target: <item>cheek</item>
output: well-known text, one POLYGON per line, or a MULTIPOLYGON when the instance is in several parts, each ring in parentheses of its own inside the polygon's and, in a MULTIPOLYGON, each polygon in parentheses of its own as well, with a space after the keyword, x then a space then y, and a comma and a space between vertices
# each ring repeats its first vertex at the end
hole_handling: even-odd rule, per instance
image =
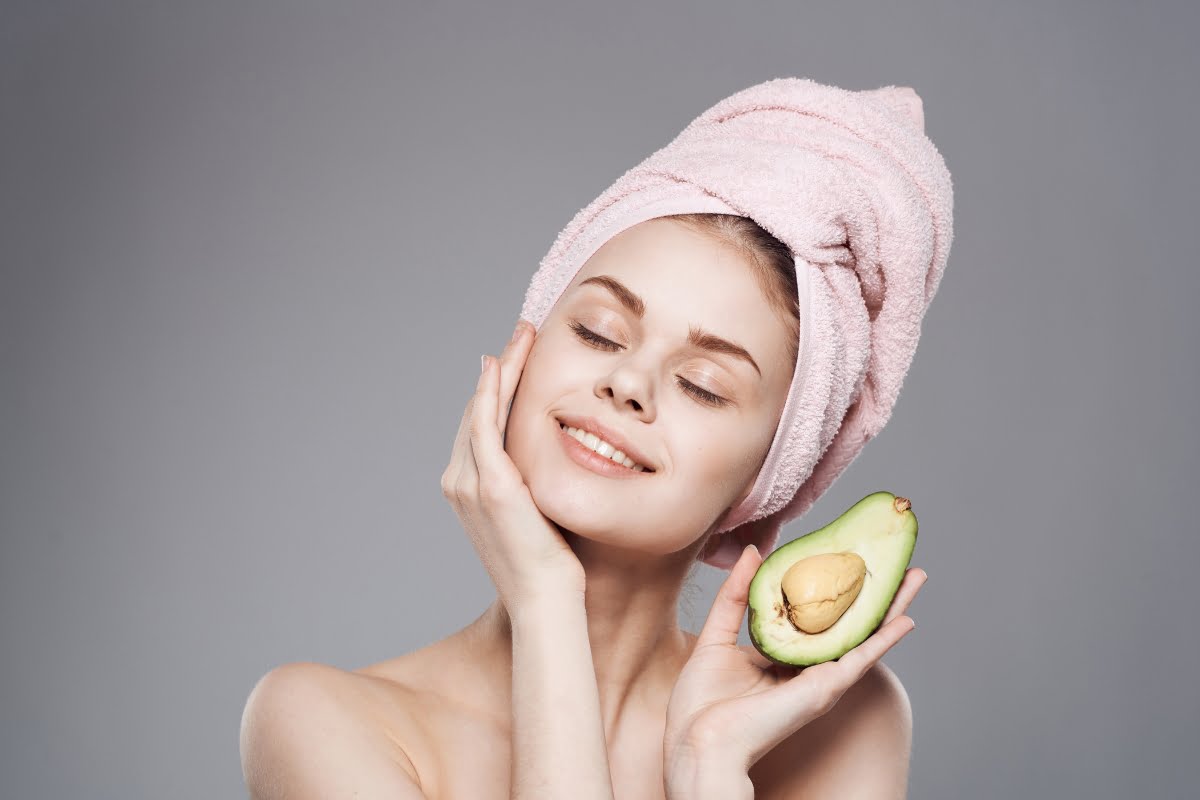
POLYGON ((555 344, 546 340, 537 340, 534 344, 523 365, 518 388, 531 384, 535 385, 545 382, 545 372, 554 373, 553 365, 557 361, 562 364, 562 355, 557 353, 555 344))
POLYGON ((687 471, 695 473, 693 479, 698 487, 703 487, 703 493, 712 495, 714 500, 728 504, 732 501, 757 465, 755 458, 756 454, 749 451, 743 430, 733 432, 711 434, 693 450, 689 463, 695 468, 687 471))
POLYGON ((710 517, 706 522, 710 522, 727 507, 735 506, 749 490, 758 474, 774 433, 774 428, 765 428, 766 420, 749 417, 743 417, 724 424, 710 424, 703 441, 683 445, 680 458, 690 460, 678 461, 680 471, 686 473, 681 482, 686 494, 691 500, 705 506, 704 513, 710 517))

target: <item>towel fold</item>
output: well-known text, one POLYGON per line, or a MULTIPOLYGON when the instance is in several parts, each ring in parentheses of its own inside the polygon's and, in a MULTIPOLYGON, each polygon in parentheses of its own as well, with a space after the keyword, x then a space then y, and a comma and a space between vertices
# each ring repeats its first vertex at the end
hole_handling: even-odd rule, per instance
POLYGON ((755 85, 722 99, 690 123, 675 139, 629 170, 575 216, 560 233, 533 276, 520 315, 538 328, 587 259, 615 234, 647 219, 679 213, 710 212, 748 216, 790 248, 796 265, 801 322, 799 351, 791 387, 772 443, 750 494, 726 513, 717 527, 718 543, 701 560, 721 569, 731 568, 746 545, 754 542, 764 557, 776 547, 782 524, 804 514, 888 421, 917 346, 923 318, 941 280, 953 237, 951 176, 938 150, 925 134, 922 99, 908 86, 852 91, 800 78, 778 78, 755 85))

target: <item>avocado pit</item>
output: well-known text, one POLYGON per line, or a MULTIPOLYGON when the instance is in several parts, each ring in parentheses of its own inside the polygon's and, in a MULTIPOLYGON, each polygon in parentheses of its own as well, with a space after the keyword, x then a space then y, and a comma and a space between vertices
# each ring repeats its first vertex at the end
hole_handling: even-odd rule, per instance
POLYGON ((867 573, 866 562, 855 552, 827 552, 797 560, 785 573, 781 582, 781 590, 788 619, 797 631, 813 634, 826 630, 840 618, 859 595, 867 573))

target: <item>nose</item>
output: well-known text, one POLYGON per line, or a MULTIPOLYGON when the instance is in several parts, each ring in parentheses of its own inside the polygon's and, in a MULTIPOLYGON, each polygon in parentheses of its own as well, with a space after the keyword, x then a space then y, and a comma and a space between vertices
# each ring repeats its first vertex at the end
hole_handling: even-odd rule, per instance
POLYGON ((633 359, 624 359, 605 375, 597 381, 595 388, 596 395, 615 404, 621 413, 632 413, 644 422, 652 421, 654 413, 653 383, 648 366, 639 364, 633 359))

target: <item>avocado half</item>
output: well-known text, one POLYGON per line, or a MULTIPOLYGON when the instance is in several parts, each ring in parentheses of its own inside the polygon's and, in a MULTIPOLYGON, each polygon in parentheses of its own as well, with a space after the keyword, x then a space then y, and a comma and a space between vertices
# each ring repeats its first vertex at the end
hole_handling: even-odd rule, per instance
POLYGON ((779 546, 764 559, 751 582, 748 594, 750 639, 757 650, 770 660, 787 666, 809 666, 839 658, 878 630, 906 572, 917 540, 918 525, 909 500, 883 490, 866 496, 826 526, 779 546))

